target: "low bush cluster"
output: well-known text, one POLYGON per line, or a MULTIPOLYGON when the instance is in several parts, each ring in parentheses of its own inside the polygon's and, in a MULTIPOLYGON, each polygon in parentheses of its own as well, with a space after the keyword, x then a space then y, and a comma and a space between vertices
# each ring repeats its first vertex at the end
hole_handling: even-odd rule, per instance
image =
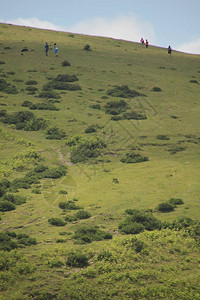
POLYGON ((9 232, 10 231, 3 233, 2 231, 0 234, 0 250, 6 251, 10 251, 17 248, 27 246, 35 245, 37 244, 37 240, 34 238, 29 237, 27 234, 25 234, 21 233, 17 234, 14 232, 9 232))
POLYGON ((71 82, 79 81, 77 80, 79 79, 75 76, 77 75, 62 74, 58 74, 58 76, 50 81, 46 84, 43 87, 43 91, 50 91, 54 89, 59 90, 67 90, 72 91, 81 90, 81 89, 80 85, 76 84, 72 84, 71 82))
POLYGON ((5 80, 4 79, 0 79, 0 91, 8 94, 17 94, 18 92, 15 86, 13 85, 12 85, 5 80))
POLYGON ((145 230, 152 231, 152 230, 161 229, 162 225, 161 221, 160 221, 153 216, 152 214, 143 212, 135 209, 130 209, 125 211, 130 215, 125 219, 125 220, 120 223, 118 227, 120 232, 124 234, 137 234, 145 230))
POLYGON ((91 214, 89 212, 82 210, 78 211, 75 215, 68 215, 65 217, 65 221, 69 222, 73 222, 78 220, 87 219, 91 217, 91 214))
POLYGON ((1 121, 6 124, 14 124, 16 128, 16 129, 20 130, 31 131, 37 131, 41 129, 45 129, 47 126, 47 125, 46 121, 42 118, 36 118, 32 112, 26 111, 20 111, 15 113, 8 115, 10 114, 4 113, 5 114, 1 117, 1 121))
POLYGON ((61 140, 61 139, 66 138, 66 134, 65 131, 62 130, 56 127, 50 127, 52 128, 48 128, 46 131, 46 139, 50 139, 61 140))
POLYGON ((177 205, 181 205, 184 204, 183 200, 179 198, 170 198, 168 202, 163 202, 159 204, 156 208, 157 211, 162 212, 170 212, 175 210, 173 209, 177 207, 177 205))
POLYGON ((29 109, 34 110, 51 110, 58 111, 59 109, 53 105, 50 101, 38 103, 34 104, 30 101, 25 100, 22 104, 23 107, 29 107, 29 109))
POLYGON ((106 148, 106 144, 99 138, 94 136, 89 139, 87 139, 81 136, 75 136, 75 137, 68 139, 66 144, 70 146, 71 148, 71 161, 76 164, 77 163, 89 160, 90 159, 96 158, 102 153, 102 149, 106 148))
POLYGON ((90 243, 93 241, 100 241, 106 239, 112 239, 112 234, 101 230, 96 226, 90 226, 82 225, 77 228, 74 235, 74 239, 76 239, 78 243, 84 244, 86 243, 90 243))
POLYGON ((64 201, 59 203, 59 207, 62 209, 67 210, 77 210, 81 208, 81 207, 75 204, 74 200, 70 200, 68 201, 64 201))
POLYGON ((65 226, 66 225, 66 221, 65 223, 61 218, 52 218, 48 219, 48 221, 51 225, 58 226, 65 226))
POLYGON ((66 175, 67 169, 67 167, 63 165, 59 166, 60 167, 50 168, 42 165, 38 165, 33 171, 27 173, 24 177, 20 178, 17 178, 12 181, 10 186, 11 190, 15 190, 16 191, 20 188, 28 189, 30 188, 32 184, 38 184, 40 179, 49 178, 56 179, 66 175))
POLYGON ((125 157, 123 157, 120 161, 123 163, 136 163, 148 161, 148 157, 142 156, 141 154, 137 154, 137 153, 132 152, 130 153, 126 153, 125 157))
POLYGON ((68 255, 66 262, 67 267, 68 266, 80 268, 87 267, 89 264, 88 260, 90 259, 85 255, 86 254, 79 252, 81 251, 71 251, 68 255))
POLYGON ((105 112, 108 114, 114 115, 118 115, 123 112, 126 111, 127 108, 129 108, 128 104, 123 100, 113 100, 115 101, 110 101, 106 103, 105 108, 105 112))
POLYGON ((112 89, 110 89, 107 91, 107 95, 114 97, 129 98, 133 98, 139 96, 144 96, 144 95, 134 90, 132 90, 126 85, 122 85, 124 86, 116 86, 112 89))

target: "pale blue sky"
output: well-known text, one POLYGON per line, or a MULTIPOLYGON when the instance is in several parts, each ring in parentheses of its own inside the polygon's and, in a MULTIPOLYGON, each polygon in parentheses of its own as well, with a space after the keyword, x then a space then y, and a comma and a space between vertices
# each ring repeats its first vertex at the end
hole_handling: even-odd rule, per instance
POLYGON ((97 0, 22 0, 0 0, 0 22, 43 28, 67 31, 71 32, 111 37, 138 42, 141 37, 149 39, 149 43, 157 46, 166 47, 170 44, 174 49, 192 53, 196 53, 200 54, 200 0, 97 0))

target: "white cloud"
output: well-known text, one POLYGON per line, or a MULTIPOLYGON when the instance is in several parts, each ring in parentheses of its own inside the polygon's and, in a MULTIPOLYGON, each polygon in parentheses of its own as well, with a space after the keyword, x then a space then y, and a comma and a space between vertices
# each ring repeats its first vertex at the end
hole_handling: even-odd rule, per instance
POLYGON ((149 23, 142 20, 140 20, 133 16, 119 16, 121 17, 116 17, 112 19, 99 18, 95 18, 88 20, 82 21, 70 27, 69 30, 71 32, 85 34, 101 36, 127 40, 132 41, 139 41, 141 37, 146 38, 150 41, 151 44, 155 42, 155 34, 153 26, 149 23))
POLYGON ((186 43, 184 43, 178 46, 177 49, 179 51, 185 52, 188 53, 196 54, 200 54, 200 38, 198 38, 190 42, 186 43))
POLYGON ((64 27, 55 25, 56 24, 51 23, 47 21, 42 21, 34 17, 32 18, 26 18, 28 19, 20 18, 8 20, 0 20, 2 22, 11 24, 16 25, 26 26, 31 27, 45 29, 50 29, 60 31, 62 31, 67 30, 64 27))

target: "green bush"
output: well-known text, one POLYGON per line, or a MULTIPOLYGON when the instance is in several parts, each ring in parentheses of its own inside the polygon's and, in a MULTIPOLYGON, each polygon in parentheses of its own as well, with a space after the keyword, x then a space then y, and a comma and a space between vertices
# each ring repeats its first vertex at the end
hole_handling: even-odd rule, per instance
POLYGON ((83 210, 81 210, 79 211, 75 214, 75 216, 78 220, 79 219, 87 219, 91 217, 91 214, 88 212, 83 210))
POLYGON ((24 107, 28 107, 33 104, 32 103, 32 102, 27 100, 25 100, 22 104, 21 106, 24 107))
POLYGON ((66 224, 62 219, 58 218, 51 218, 47 221, 52 225, 57 226, 65 226, 66 224))
POLYGON ((147 116, 145 114, 134 111, 129 111, 131 112, 127 112, 123 114, 123 119, 132 120, 143 120, 147 119, 147 116))
POLYGON ((28 88, 27 86, 25 90, 30 92, 34 92, 38 90, 35 86, 28 86, 28 88))
POLYGON ((31 104, 29 105, 29 109, 34 110, 50 110, 57 111, 60 110, 51 103, 47 102, 48 103, 43 102, 41 103, 31 104))
POLYGON ((56 78, 53 79, 53 81, 67 82, 71 82, 78 81, 78 77, 77 79, 76 75, 62 74, 58 74, 56 78))
POLYGON ((137 154, 133 152, 129 153, 126 153, 125 157, 123 157, 120 161, 123 163, 136 163, 148 161, 148 157, 143 156, 139 154, 137 154))
POLYGON ((50 139, 61 140, 61 139, 66 138, 66 134, 63 130, 56 127, 50 127, 52 128, 48 128, 46 131, 46 139, 50 139))
POLYGON ((5 80, 4 79, 0 79, 0 91, 8 94, 16 94, 18 93, 16 88, 17 87, 13 86, 5 80))
POLYGON ((68 201, 64 201, 59 203, 59 207, 62 209, 72 210, 76 210, 80 209, 80 206, 78 206, 74 203, 75 202, 70 200, 68 201))
POLYGON ((101 260, 106 261, 113 261, 113 256, 111 252, 107 250, 103 250, 99 252, 97 258, 98 261, 103 261, 101 260))
POLYGON ((73 137, 75 138, 70 140, 66 143, 69 145, 71 145, 72 149, 71 154, 71 161, 76 164, 77 163, 84 161, 86 161, 90 159, 98 157, 102 152, 102 149, 106 147, 106 144, 101 139, 97 137, 93 137, 89 139, 86 139, 82 137, 73 137))
POLYGON ((132 90, 126 85, 122 85, 124 86, 116 86, 112 89, 110 89, 107 91, 107 95, 114 97, 129 98, 138 97, 136 96, 141 96, 143 95, 138 92, 134 90, 132 90))
POLYGON ((25 84, 28 85, 37 85, 39 83, 37 81, 33 80, 28 80, 30 81, 26 81, 25 84))
POLYGON ((67 266, 76 267, 80 268, 87 267, 89 264, 88 260, 89 260, 87 256, 85 254, 81 253, 78 251, 74 252, 76 251, 71 251, 68 255, 66 263, 67 266))
POLYGON ((158 135, 155 137, 159 140, 170 140, 170 138, 166 135, 158 135))
POLYGON ((15 204, 14 204, 11 202, 6 200, 4 201, 0 201, 0 211, 4 212, 9 211, 17 209, 16 208, 15 204))
POLYGON ((18 195, 9 194, 5 194, 2 199, 4 201, 9 201, 15 204, 16 205, 20 205, 24 203, 26 203, 26 197, 18 195))
MULTIPOLYGON (((1 232, 0 235, 0 251, 10 251, 18 247, 17 243, 11 240, 11 236, 10 236, 6 233, 1 232)), ((2 264, 0 262, 0 270, 4 269, 3 268, 2 264)))
POLYGON ((156 208, 157 211, 162 212, 170 212, 174 210, 174 205, 171 204, 166 202, 162 202, 164 203, 160 203, 156 208))
POLYGON ((61 177, 66 175, 67 169, 67 167, 63 165, 61 166, 60 166, 56 168, 50 168, 45 171, 42 175, 43 175, 43 178, 53 178, 51 179, 61 178, 61 177))
POLYGON ((108 114, 115 115, 117 115, 123 112, 128 108, 129 108, 128 104, 123 100, 117 100, 113 101, 110 101, 106 103, 105 108, 106 110, 104 111, 108 114))
POLYGON ((153 87, 151 91, 156 92, 161 92, 163 90, 161 88, 157 87, 153 87))
POLYGON ((100 241, 106 239, 112 239, 112 234, 109 233, 101 230, 94 226, 89 226, 83 225, 79 227, 78 227, 74 235, 74 239, 78 240, 81 243, 90 243, 93 241, 100 241))
POLYGON ((62 66, 65 67, 66 66, 70 66, 70 63, 66 60, 65 60, 62 62, 62 66))
POLYGON ((87 51, 91 51, 91 48, 89 44, 86 44, 83 49, 83 50, 87 51))
POLYGON ((59 94, 51 90, 50 91, 48 86, 47 90, 42 91, 39 95, 40 98, 53 99, 60 99, 60 98, 59 94))
POLYGON ((96 128, 96 124, 95 126, 94 124, 89 126, 85 129, 85 133, 93 133, 97 131, 96 128))
POLYGON ((99 104, 93 104, 89 106, 91 107, 91 108, 99 110, 101 109, 101 105, 99 104))
POLYGON ((162 225, 162 223, 151 214, 142 212, 138 210, 132 209, 128 209, 130 210, 126 210, 126 211, 129 215, 125 220, 120 223, 118 227, 120 232, 127 234, 136 234, 145 230, 152 231, 152 230, 161 229, 162 225))
POLYGON ((175 205, 180 205, 184 204, 183 200, 179 198, 170 198, 170 200, 168 202, 175 207, 177 206, 175 205))

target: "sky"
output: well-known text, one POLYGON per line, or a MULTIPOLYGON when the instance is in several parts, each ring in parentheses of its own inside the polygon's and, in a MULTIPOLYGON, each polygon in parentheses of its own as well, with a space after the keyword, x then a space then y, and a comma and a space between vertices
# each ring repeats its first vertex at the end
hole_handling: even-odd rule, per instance
POLYGON ((172 49, 194 54, 200 54, 200 0, 53 0, 0 0, 0 22, 12 24, 29 26, 38 28, 58 30, 74 33, 116 38, 135 42, 139 42, 141 38, 148 39, 150 45, 153 45, 167 48, 170 44, 172 49))

